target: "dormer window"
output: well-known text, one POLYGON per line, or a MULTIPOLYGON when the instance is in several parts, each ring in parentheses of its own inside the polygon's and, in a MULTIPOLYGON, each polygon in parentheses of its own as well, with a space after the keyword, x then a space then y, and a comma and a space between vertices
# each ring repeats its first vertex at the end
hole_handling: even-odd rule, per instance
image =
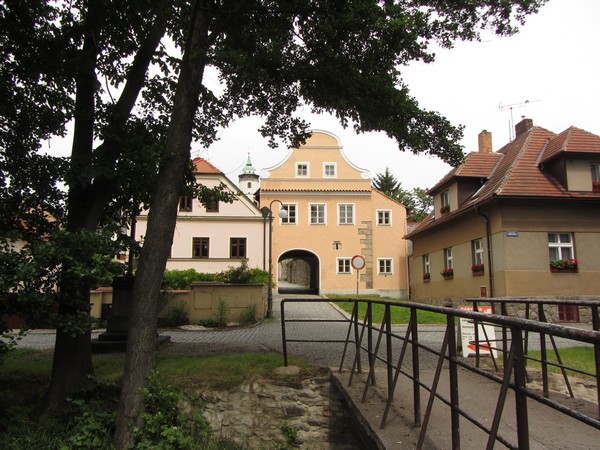
POLYGON ((443 191, 440 196, 441 200, 441 204, 440 213, 444 214, 450 211, 450 206, 449 191, 443 191))
POLYGON ((600 192, 600 165, 593 165, 591 166, 592 184, 592 188, 593 192, 600 192))

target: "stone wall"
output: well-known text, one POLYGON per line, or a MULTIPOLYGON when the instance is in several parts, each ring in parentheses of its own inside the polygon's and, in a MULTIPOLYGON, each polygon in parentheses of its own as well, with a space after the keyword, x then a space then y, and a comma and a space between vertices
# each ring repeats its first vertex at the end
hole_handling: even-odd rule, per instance
POLYGON ((229 439, 253 449, 269 449, 288 443, 283 427, 286 426, 293 430, 297 430, 296 443, 298 449, 362 449, 353 433, 353 427, 340 395, 330 382, 330 377, 328 373, 292 382, 285 382, 285 378, 278 380, 257 379, 228 391, 206 390, 198 392, 203 401, 204 415, 215 435, 229 439))

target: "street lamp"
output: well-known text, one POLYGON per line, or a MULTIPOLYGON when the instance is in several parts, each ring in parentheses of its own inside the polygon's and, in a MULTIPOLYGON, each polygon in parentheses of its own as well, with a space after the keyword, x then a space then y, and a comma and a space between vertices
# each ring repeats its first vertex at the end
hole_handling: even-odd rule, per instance
POLYGON ((272 226, 273 222, 273 213, 272 209, 273 203, 277 202, 281 205, 281 209, 278 211, 278 215, 281 219, 285 219, 288 217, 288 213, 283 204, 280 200, 274 200, 270 202, 269 207, 265 207, 261 208, 262 217, 269 220, 269 262, 268 270, 269 278, 267 303, 267 318, 273 318, 273 300, 272 287, 273 283, 272 266, 272 236, 273 230, 272 226))

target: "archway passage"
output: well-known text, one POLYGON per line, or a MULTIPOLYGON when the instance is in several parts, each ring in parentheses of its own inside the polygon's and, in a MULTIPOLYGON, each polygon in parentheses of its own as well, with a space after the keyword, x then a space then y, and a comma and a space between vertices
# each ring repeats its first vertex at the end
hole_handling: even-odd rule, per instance
POLYGON ((279 293, 319 294, 319 262, 318 258, 314 253, 304 250, 290 250, 282 254, 278 260, 278 277, 277 284, 279 293))

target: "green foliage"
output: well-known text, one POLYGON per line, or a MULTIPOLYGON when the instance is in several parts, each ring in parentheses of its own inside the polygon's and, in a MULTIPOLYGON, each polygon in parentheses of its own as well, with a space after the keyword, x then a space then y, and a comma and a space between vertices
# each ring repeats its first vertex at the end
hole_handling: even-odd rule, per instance
POLYGON ((297 439, 298 429, 294 427, 290 426, 286 423, 284 423, 281 428, 281 429, 284 434, 285 435, 288 446, 296 446, 297 442, 297 439))
MULTIPOLYGON (((72 449, 81 448, 112 449, 109 438, 114 428, 114 415, 118 400, 118 382, 122 374, 123 354, 94 355, 94 366, 99 381, 90 380, 85 387, 72 396, 61 414, 46 422, 40 422, 35 419, 46 388, 51 367, 52 352, 19 349, 7 356, 10 365, 0 367, 0 446, 3 450, 72 449), (118 377, 113 372, 114 367, 120 367, 118 377)), ((175 421, 176 430, 168 430, 166 434, 190 434, 195 441, 189 449, 215 450, 240 449, 245 447, 226 441, 206 438, 208 431, 202 417, 202 404, 198 399, 187 394, 200 388, 217 389, 230 389, 258 376, 268 377, 281 363, 281 354, 250 353, 201 356, 177 355, 170 351, 158 355, 157 364, 161 379, 147 388, 152 392, 151 407, 146 411, 148 415, 159 409, 166 409, 160 413, 162 422, 154 421, 150 425, 153 431, 164 430, 169 426, 167 419, 175 421), (189 414, 175 412, 174 405, 181 406, 181 400, 190 403, 191 410, 189 414)), ((155 435, 151 438, 139 437, 145 448, 152 447, 155 435)), ((292 359, 292 363, 303 367, 304 372, 313 369, 303 361, 292 359)), ((170 449, 186 448, 175 443, 170 449)), ((185 435, 182 442, 190 442, 185 435)), ((155 448, 166 448, 159 443, 155 448)))
POLYGON ((243 259, 238 267, 231 267, 227 270, 220 273, 218 277, 220 281, 227 283, 240 284, 261 283, 268 282, 268 273, 259 269, 249 269, 247 260, 243 259))
POLYGON ((250 304, 247 309, 242 315, 242 323, 249 324, 255 323, 257 320, 257 305, 255 304, 250 304))
POLYGON ((34 240, 26 244, 20 249, 11 243, 5 241, 3 250, 0 254, 0 292, 10 292, 14 294, 10 301, 0 302, 0 312, 18 314, 26 318, 29 327, 61 327, 71 333, 76 334, 89 331, 91 324, 89 313, 89 288, 111 285, 113 277, 123 274, 125 269, 124 265, 115 261, 114 257, 121 248, 119 242, 115 241, 112 234, 104 231, 93 232, 85 230, 70 232, 63 230, 56 230, 44 240, 34 240), (68 304, 73 312, 67 316, 58 314, 57 305, 59 301, 68 304), (55 289, 66 280, 71 280, 70 289, 55 289))
POLYGON ((166 315, 167 322, 169 327, 177 327, 189 324, 189 315, 186 307, 186 303, 182 301, 179 304, 173 305, 170 307, 166 315))
POLYGON ((17 334, 13 333, 1 319, 0 321, 0 366, 3 364, 5 356, 8 352, 15 350, 19 340, 26 334, 26 330, 24 329, 19 330, 17 334))
POLYGON ((170 290, 189 289, 192 282, 205 281, 210 282, 214 282, 218 281, 218 275, 214 274, 199 273, 194 269, 189 269, 185 270, 166 270, 164 274, 162 285, 163 289, 170 290))
POLYGON ((238 267, 231 267, 227 270, 217 274, 203 273, 198 273, 195 269, 179 270, 166 270, 164 274, 162 287, 166 290, 189 289, 193 282, 218 282, 242 284, 267 284, 269 281, 268 272, 257 268, 249 268, 246 258, 241 263, 238 267))
POLYGON ((166 384, 157 372, 153 372, 149 378, 147 387, 143 389, 144 399, 144 410, 142 414, 143 422, 143 430, 136 430, 136 449, 192 449, 199 448, 200 443, 208 440, 210 433, 208 425, 203 418, 201 412, 193 413, 182 413, 178 407, 183 398, 182 394, 174 388, 166 384))
POLYGON ((224 300, 220 298, 217 310, 215 314, 215 319, 217 323, 220 327, 226 326, 228 324, 229 312, 229 307, 228 303, 224 300))
POLYGON ((391 174, 387 167, 383 174, 377 174, 373 181, 373 187, 393 199, 403 204, 407 209, 407 221, 412 222, 420 222, 428 215, 432 208, 433 204, 433 198, 427 194, 427 190, 420 188, 414 188, 411 192, 402 188, 402 184, 391 174))

